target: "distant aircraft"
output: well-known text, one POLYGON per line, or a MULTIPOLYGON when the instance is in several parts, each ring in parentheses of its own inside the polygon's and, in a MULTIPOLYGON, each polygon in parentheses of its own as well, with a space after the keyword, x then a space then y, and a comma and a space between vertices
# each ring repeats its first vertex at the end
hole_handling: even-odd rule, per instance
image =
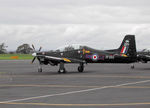
POLYGON ((143 63, 148 63, 146 62, 150 61, 150 50, 146 49, 141 50, 143 51, 138 51, 137 54, 137 60, 143 63))
MULTIPOLYGON (((59 63, 59 68, 58 73, 65 73, 66 71, 65 67, 64 66, 65 63, 78 63, 79 65, 78 70, 79 72, 83 72, 84 70, 84 64, 91 63, 132 63, 137 61, 137 54, 136 49, 135 36, 133 35, 126 35, 122 43, 118 49, 106 50, 99 50, 91 48, 87 46, 77 45, 72 45, 66 46, 56 50, 57 51, 45 52, 40 52, 41 50, 41 46, 39 50, 40 51, 35 51, 35 48, 33 44, 32 46, 35 52, 31 55, 34 56, 34 57, 32 61, 32 64, 36 58, 38 59, 39 63, 39 65, 38 72, 42 72, 42 65, 46 65, 57 66, 59 63)), ((134 65, 132 65, 131 68, 134 68, 134 65)))

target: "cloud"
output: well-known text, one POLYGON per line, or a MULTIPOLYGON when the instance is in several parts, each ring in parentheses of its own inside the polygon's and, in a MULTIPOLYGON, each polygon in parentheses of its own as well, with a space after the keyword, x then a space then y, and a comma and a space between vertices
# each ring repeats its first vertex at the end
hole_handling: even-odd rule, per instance
POLYGON ((135 0, 131 1, 127 0, 128 1, 124 2, 121 0, 114 0, 110 1, 106 0, 99 0, 94 1, 90 0, 82 0, 78 2, 74 0, 55 0, 57 1, 47 0, 42 1, 40 0, 26 0, 28 1, 20 0, 6 0, 5 2, 1 3, 0 8, 0 18, 1 16, 0 23, 3 24, 91 24, 112 23, 149 23, 150 16, 149 13, 150 9, 147 5, 147 2, 143 1, 135 0))
POLYGON ((1 25, 0 28, 4 29, 0 31, 1 37, 0 36, 1 42, 5 42, 9 47, 7 47, 11 50, 15 49, 20 45, 24 43, 29 43, 30 45, 33 44, 38 48, 43 45, 44 50, 56 49, 58 47, 62 45, 71 44, 83 44, 88 45, 95 48, 102 49, 117 48, 126 34, 135 34, 137 39, 138 47, 142 48, 147 47, 148 47, 149 43, 148 39, 149 37, 150 25, 139 25, 141 26, 134 24, 109 24, 101 26, 97 25, 75 24, 62 24, 58 25, 59 24, 55 25, 5 25, 1 25))
POLYGON ((149 5, 150 1, 146 0, 125 0, 127 1, 121 0, 81 0, 79 1, 73 0, 16 0, 0 0, 0 43, 5 42, 8 46, 8 50, 14 50, 21 44, 25 43, 34 44, 37 48, 43 45, 44 50, 53 49, 65 44, 80 43, 88 45, 92 47, 100 49, 104 49, 115 48, 119 46, 123 38, 127 34, 135 34, 137 39, 138 48, 146 48, 150 46, 148 41, 150 32, 150 15, 149 13, 150 9, 149 5))

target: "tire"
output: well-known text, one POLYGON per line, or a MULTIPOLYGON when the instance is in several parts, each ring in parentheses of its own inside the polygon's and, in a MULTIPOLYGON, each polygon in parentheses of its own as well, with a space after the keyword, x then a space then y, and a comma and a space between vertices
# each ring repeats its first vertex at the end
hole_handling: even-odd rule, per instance
POLYGON ((84 67, 83 66, 79 66, 78 69, 79 72, 83 72, 84 71, 84 67))

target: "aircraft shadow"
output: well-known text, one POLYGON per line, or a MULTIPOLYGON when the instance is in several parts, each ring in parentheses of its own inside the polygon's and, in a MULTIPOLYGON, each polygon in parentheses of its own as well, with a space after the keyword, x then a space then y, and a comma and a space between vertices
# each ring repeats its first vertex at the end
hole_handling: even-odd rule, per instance
POLYGON ((150 68, 136 68, 136 70, 144 70, 142 71, 146 70, 150 70, 150 68))
POLYGON ((59 73, 56 71, 57 72, 53 71, 44 71, 40 73, 41 72, 35 72, 31 71, 33 72, 29 72, 17 73, 12 73, 12 75, 38 75, 36 76, 40 75, 38 76, 43 75, 69 75, 76 74, 76 75, 80 74, 78 75, 83 74, 92 73, 95 71, 86 71, 82 72, 74 71, 68 71, 65 73, 59 73))

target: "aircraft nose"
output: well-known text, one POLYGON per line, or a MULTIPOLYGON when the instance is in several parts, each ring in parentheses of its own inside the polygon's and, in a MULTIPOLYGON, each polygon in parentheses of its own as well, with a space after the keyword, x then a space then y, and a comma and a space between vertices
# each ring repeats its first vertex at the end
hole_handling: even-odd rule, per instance
POLYGON ((34 57, 38 55, 35 53, 33 53, 32 56, 34 56, 34 57))

